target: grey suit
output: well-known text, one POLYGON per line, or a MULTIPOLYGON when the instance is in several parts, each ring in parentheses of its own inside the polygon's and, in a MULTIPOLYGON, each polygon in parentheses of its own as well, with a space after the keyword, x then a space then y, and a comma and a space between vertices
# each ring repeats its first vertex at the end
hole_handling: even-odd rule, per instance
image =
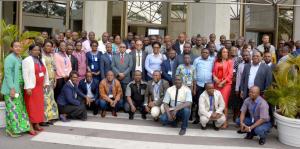
POLYGON ((101 68, 100 66, 101 77, 102 79, 105 78, 106 74, 109 70, 112 70, 112 59, 111 61, 110 57, 108 53, 104 53, 106 54, 101 55, 100 64, 101 68))
POLYGON ((125 74, 125 78, 122 80, 119 81, 122 83, 129 83, 131 80, 131 76, 130 74, 133 64, 131 55, 124 53, 124 62, 125 63, 121 64, 121 58, 120 54, 117 54, 113 56, 112 61, 112 69, 116 76, 120 73, 124 73, 125 74))
POLYGON ((155 106, 159 106, 161 105, 166 91, 169 87, 169 85, 168 81, 161 79, 161 84, 159 89, 160 91, 160 97, 157 101, 154 101, 154 100, 153 85, 152 86, 153 80, 149 81, 148 82, 147 88, 145 94, 145 104, 147 104, 151 101, 153 101, 155 106))
MULTIPOLYGON (((145 61, 147 54, 146 56, 146 52, 141 50, 142 54, 142 59, 141 63, 142 67, 142 79, 145 80, 146 71, 145 68, 145 61)), ((136 65, 137 56, 137 53, 138 52, 134 51, 130 53, 132 57, 133 63, 133 65, 131 73, 132 79, 135 71, 136 65)))
MULTIPOLYGON (((267 65, 264 63, 262 61, 257 71, 257 73, 254 80, 254 85, 259 87, 262 93, 263 92, 267 89, 266 88, 270 86, 272 82, 272 72, 271 68, 267 65)), ((246 64, 244 67, 244 69, 241 80, 241 91, 243 91, 243 99, 247 99, 245 98, 248 97, 248 85, 250 72, 251 64, 246 64)))

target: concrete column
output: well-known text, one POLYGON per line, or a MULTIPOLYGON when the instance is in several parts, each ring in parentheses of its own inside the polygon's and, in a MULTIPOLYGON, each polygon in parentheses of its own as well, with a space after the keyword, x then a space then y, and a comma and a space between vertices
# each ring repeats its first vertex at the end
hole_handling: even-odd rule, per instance
POLYGON ((87 31, 88 32, 92 31, 95 32, 96 35, 96 39, 100 37, 101 37, 102 33, 107 31, 107 14, 108 2, 106 1, 86 1, 84 2, 83 19, 83 29, 87 31))
MULTIPOLYGON (((299 40, 300 40, 300 30, 299 25, 300 27, 300 7, 294 7, 294 41, 299 40)), ((295 3, 296 5, 300 5, 300 1, 298 0, 296 0, 295 3)))
MULTIPOLYGON (((230 30, 230 5, 226 4, 215 4, 195 3, 190 3, 189 5, 188 3, 187 14, 187 32, 189 36, 199 34, 202 36, 206 36, 208 37, 210 33, 215 33, 217 37, 217 42, 218 40, 220 35, 225 35, 229 40, 230 30)), ((210 0, 210 2, 230 2, 230 0, 210 0)))

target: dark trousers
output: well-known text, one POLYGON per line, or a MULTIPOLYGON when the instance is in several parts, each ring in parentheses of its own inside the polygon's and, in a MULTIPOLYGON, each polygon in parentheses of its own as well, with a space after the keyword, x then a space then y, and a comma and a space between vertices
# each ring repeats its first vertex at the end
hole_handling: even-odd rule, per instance
MULTIPOLYGON (((139 110, 141 114, 147 114, 146 110, 145 112, 145 107, 143 103, 139 104, 136 104, 136 102, 132 101, 134 106, 136 107, 136 110, 139 110)), ((128 115, 132 115, 135 113, 131 112, 131 107, 127 101, 124 106, 124 111, 128 113, 130 114, 128 115)))
MULTIPOLYGON (((92 110, 94 115, 97 115, 99 110, 99 106, 96 104, 96 100, 90 103, 92 104, 90 106, 86 106, 86 107, 88 110, 92 110)), ((96 99, 99 100, 101 99, 96 99)))
POLYGON ((199 98, 201 94, 205 91, 205 88, 203 87, 201 87, 197 85, 196 88, 196 94, 197 95, 193 96, 193 101, 191 113, 191 116, 195 115, 195 119, 198 120, 200 119, 198 112, 199 110, 199 104, 198 106, 199 102, 199 98))
POLYGON ((125 83, 121 82, 121 86, 123 94, 123 96, 121 97, 123 100, 121 108, 122 107, 123 108, 125 103, 127 102, 127 99, 125 95, 127 86, 129 83, 125 83))
POLYGON ((73 119, 77 119, 86 120, 87 118, 87 113, 85 105, 84 106, 83 102, 78 106, 73 105, 69 105, 59 106, 60 115, 61 114, 66 114, 67 116, 67 118, 73 119))
POLYGON ((54 90, 54 96, 56 103, 58 98, 58 97, 61 92, 62 89, 66 82, 64 79, 65 78, 59 78, 61 79, 57 79, 56 82, 56 86, 54 90))

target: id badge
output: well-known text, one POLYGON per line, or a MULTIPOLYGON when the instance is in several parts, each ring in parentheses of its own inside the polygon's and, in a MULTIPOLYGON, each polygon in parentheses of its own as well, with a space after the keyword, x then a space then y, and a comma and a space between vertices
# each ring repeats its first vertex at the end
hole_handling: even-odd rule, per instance
POLYGON ((109 94, 109 98, 113 98, 113 95, 111 94, 109 94))
POLYGON ((69 70, 66 68, 63 70, 66 72, 69 70))
POLYGON ((188 80, 187 83, 187 85, 192 85, 192 81, 188 80))
POLYGON ((97 56, 94 60, 95 60, 96 63, 98 60, 97 56))
POLYGON ((251 121, 252 121, 253 124, 255 121, 253 116, 251 121))
POLYGON ((168 74, 172 76, 172 71, 168 71, 168 74))
POLYGON ((15 93, 15 98, 18 98, 19 97, 19 93, 15 93))
POLYGON ((44 73, 42 71, 40 74, 39 72, 39 77, 43 77, 44 75, 44 73))
POLYGON ((94 65, 91 65, 91 69, 94 69, 94 65))

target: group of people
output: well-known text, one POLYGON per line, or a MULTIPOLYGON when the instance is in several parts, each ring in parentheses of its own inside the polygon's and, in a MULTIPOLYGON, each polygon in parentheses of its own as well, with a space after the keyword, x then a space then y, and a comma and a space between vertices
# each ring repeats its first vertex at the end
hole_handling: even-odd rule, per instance
POLYGON ((1 92, 4 96, 6 105, 6 134, 16 138, 26 131, 33 136, 44 129, 40 126, 52 125, 58 119, 64 122, 74 119, 87 120, 87 109, 92 110, 95 116, 99 113, 104 118, 109 110, 116 117, 118 111, 123 110, 129 114, 129 120, 134 119, 134 115, 138 110, 144 120, 149 112, 155 121, 161 121, 163 125, 170 125, 176 127, 178 122, 182 122, 179 135, 184 135, 188 126, 188 120, 194 120, 193 124, 200 123, 201 129, 205 130, 211 121, 215 130, 228 128, 228 108, 233 110, 233 119, 240 127, 239 133, 247 133, 246 139, 252 139, 254 135, 259 135, 259 144, 264 144, 267 135, 272 127, 271 108, 263 97, 263 93, 272 83, 272 70, 275 69, 276 63, 286 61, 290 53, 297 55, 300 54, 300 40, 295 43, 281 41, 277 51, 270 43, 268 34, 263 36, 263 43, 257 47, 252 39, 247 42, 242 36, 235 42, 226 39, 224 35, 220 36, 220 43, 216 43, 216 34, 209 34, 209 41, 204 37, 198 35, 188 40, 186 33, 181 33, 175 41, 167 34, 163 39, 160 35, 140 36, 129 32, 126 39, 122 40, 120 36, 116 34, 112 39, 108 32, 103 33, 100 41, 96 40, 94 32, 82 31, 80 37, 78 32, 67 31, 54 36, 50 39, 47 32, 43 32, 28 49, 29 56, 22 60, 20 54, 22 46, 20 42, 14 41, 11 45, 10 53, 5 59, 4 67, 5 71, 1 92))

